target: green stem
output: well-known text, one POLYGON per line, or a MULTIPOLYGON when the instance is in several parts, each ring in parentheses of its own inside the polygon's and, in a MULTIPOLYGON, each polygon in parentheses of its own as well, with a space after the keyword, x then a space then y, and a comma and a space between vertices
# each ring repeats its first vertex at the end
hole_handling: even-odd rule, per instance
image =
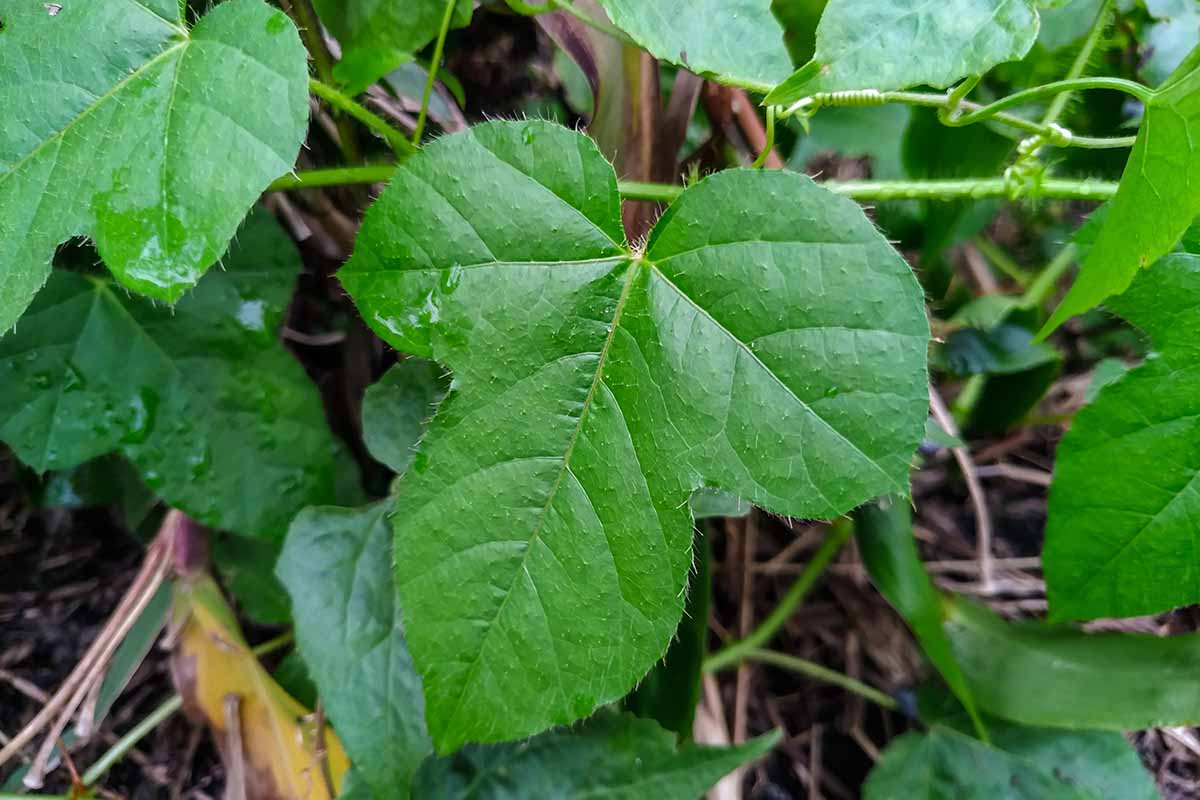
POLYGON ((1076 250, 1074 244, 1068 244, 1059 252, 1030 284, 1021 299, 1022 306, 1028 308, 1040 307, 1053 291, 1062 276, 1075 260, 1076 250))
POLYGON ((804 600, 826 568, 852 534, 853 526, 844 519, 834 523, 821 545, 773 611, 750 633, 742 639, 727 645, 703 659, 703 671, 714 672, 733 666, 770 641, 804 600))
POLYGON ((770 650, 756 649, 745 654, 747 659, 787 669, 836 686, 862 697, 890 711, 899 711, 899 703, 892 697, 877 689, 848 676, 810 661, 770 650))
MULTIPOLYGON (((294 18, 313 62, 313 66, 319 79, 326 84, 331 85, 335 83, 333 76, 333 58, 321 34, 319 22, 309 0, 287 0, 282 5, 294 18)), ((360 156, 352 126, 343 114, 335 113, 334 120, 338 130, 343 157, 352 163, 359 162, 360 156)))
POLYGON ((413 147, 420 147, 428 114, 430 101, 443 54, 448 32, 459 0, 446 0, 445 8, 424 88, 421 107, 412 139, 413 147))
POLYGON ((1131 95, 1145 103, 1149 103, 1155 94, 1148 88, 1131 80, 1109 77, 1076 77, 1062 80, 1020 91, 981 107, 977 107, 967 114, 951 117, 947 123, 956 126, 969 124, 996 116, 1003 110, 1022 105, 1046 96, 1059 95, 1068 92, 1099 89, 1121 91, 1131 95))
POLYGON ((388 181, 395 172, 395 165, 379 165, 375 166, 347 167, 311 170, 290 173, 275 180, 268 186, 267 191, 284 191, 297 189, 347 185, 380 183, 388 181))
MULTIPOLYGON (((1081 78, 1102 37, 1108 21, 1113 0, 1104 0, 1091 29, 1088 36, 1066 75, 1067 79, 1081 78)), ((1070 92, 1063 92, 1054 98, 1042 120, 1042 124, 1049 125, 1057 122, 1066 108, 1071 96, 1070 92)))
POLYGON ((1015 262, 1012 258, 986 236, 981 235, 973 238, 973 243, 990 263, 1023 288, 1027 287, 1032 279, 1032 275, 1015 262))
POLYGON ((384 120, 336 89, 316 79, 310 79, 309 86, 312 93, 323 99, 336 109, 349 115, 385 139, 393 148, 399 158, 404 158, 416 152, 416 148, 401 131, 394 128, 384 120))
POLYGON ((161 723, 178 711, 182 706, 182 697, 176 694, 164 702, 142 720, 124 736, 119 739, 111 748, 82 775, 82 782, 87 786, 93 786, 116 763, 161 723))
POLYGON ((752 168, 757 169, 761 169, 764 165, 774 147, 775 141, 775 130, 776 108, 774 105, 766 107, 766 117, 765 132, 766 138, 764 147, 753 163, 752 168))
MULTIPOLYGON (((919 181, 828 181, 817 184, 831 191, 861 201, 877 201, 907 199, 941 200, 976 199, 1009 196, 1010 186, 1003 178, 919 181)), ((277 179, 268 186, 267 192, 341 185, 387 182, 395 171, 394 165, 360 166, 294 172, 277 179)), ((1052 199, 1072 199, 1098 201, 1110 200, 1116 193, 1117 183, 1087 179, 1046 179, 1040 183, 1038 197, 1052 199)), ((669 184, 619 181, 618 188, 623 199, 670 203, 681 195, 685 187, 669 184)))
POLYGON ((287 631, 281 634, 253 647, 251 651, 254 656, 259 658, 277 651, 286 647, 294 642, 295 638, 293 631, 287 631))

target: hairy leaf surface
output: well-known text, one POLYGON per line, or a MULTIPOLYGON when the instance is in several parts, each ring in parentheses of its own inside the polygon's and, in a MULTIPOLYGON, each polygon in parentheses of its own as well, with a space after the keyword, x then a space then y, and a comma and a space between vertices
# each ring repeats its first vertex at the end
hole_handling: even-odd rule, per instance
POLYGON ((1138 272, 1170 252, 1200 213, 1200 99, 1200 48, 1190 55, 1147 104, 1145 113, 1115 197, 1109 204, 1099 235, 1083 260, 1078 278, 1043 330, 1043 336, 1068 319, 1127 289, 1138 272))
POLYGON ((1080 410, 1059 449, 1049 503, 1044 561, 1051 618, 1059 619, 1138 616, 1200 601, 1200 563, 1195 546, 1200 500, 1200 420, 1196 414, 1196 398, 1200 393, 1200 323, 1195 312, 1200 305, 1200 255, 1172 254, 1139 277, 1125 294, 1112 302, 1112 309, 1150 335, 1158 354, 1102 389, 1094 401, 1080 410))
POLYGON ((1194 679, 1195 665, 1200 657, 1200 636, 1192 634, 1167 637, 1125 633, 1086 633, 1069 626, 1033 621, 1007 622, 983 606, 961 599, 944 603, 945 629, 979 706, 989 714, 1029 725, 1078 729, 1129 730, 1163 726, 1191 726, 1200 722, 1200 688, 1194 679))
MULTIPOLYGON (((334 76, 345 85, 351 94, 358 94, 386 73, 407 60, 438 35, 446 6, 445 0, 315 0, 314 4, 322 22, 338 40, 342 48, 342 58, 334 69, 334 76)), ((469 24, 474 4, 473 0, 458 0, 452 21, 455 28, 469 24)))
POLYGON ((789 104, 814 93, 862 89, 893 90, 922 85, 945 88, 970 75, 980 75, 997 64, 1022 58, 1037 40, 1039 21, 1035 0, 889 0, 829 0, 817 29, 816 52, 812 60, 771 92, 766 103, 789 104))
POLYGON ((0 0, 0 105, 7 117, 0 127, 0 330, 10 329, 47 279, 56 246, 74 235, 93 238, 105 263, 125 286, 160 300, 176 301, 225 250, 245 214, 270 181, 292 168, 308 122, 306 55, 292 22, 260 0, 229 0, 214 9, 189 31, 184 27, 176 0, 95 0, 51 5, 20 0, 0 0))
POLYGON ((1158 795, 1153 782, 1128 741, 1118 733, 1090 731, 1070 733, 1009 725, 989 726, 993 744, 987 744, 947 727, 935 725, 926 733, 907 733, 892 742, 864 785, 864 800, 1071 800, 1108 800, 1113 797, 1131 800, 1154 800, 1158 795))
POLYGON ((572 721, 625 694, 663 652, 680 618, 692 533, 688 499, 701 486, 721 489, 775 511, 800 517, 832 517, 879 493, 907 490, 908 464, 925 422, 927 325, 920 291, 910 270, 855 206, 796 174, 730 170, 691 187, 660 219, 643 254, 624 243, 614 171, 586 137, 546 122, 490 123, 438 141, 405 165, 365 218, 354 256, 339 276, 374 329, 396 348, 437 360, 454 373, 452 386, 397 494, 397 576, 410 648, 423 678, 431 733, 442 751, 468 741, 508 740, 572 721))
POLYGON ((354 763, 356 773, 379 800, 409 797, 413 774, 433 748, 426 731, 421 685, 404 640, 392 575, 392 534, 386 518, 387 503, 380 503, 360 509, 310 508, 301 513, 291 526, 277 570, 292 596, 298 643, 318 687, 326 709, 354 763))
POLYGON ((721 83, 738 86, 765 93, 791 73, 792 66, 783 38, 783 30, 771 12, 770 0, 626 0, 598 0, 614 23, 654 56, 721 83))
POLYGON ((220 271, 213 272, 173 310, 128 295, 106 280, 57 270, 16 331, 0 339, 0 436, 24 462, 39 471, 68 468, 105 453, 120 451, 137 466, 145 483, 165 501, 207 525, 259 536, 281 537, 293 515, 308 503, 332 501, 335 468, 334 445, 315 386, 276 338, 299 266, 297 252, 269 214, 251 215, 220 271))
POLYGON ((779 738, 775 735, 762 736, 741 746, 726 748, 687 746, 677 748, 675 735, 651 721, 604 711, 575 730, 546 733, 525 743, 469 747, 454 756, 431 760, 422 768, 414 785, 415 797, 435 797, 447 800, 522 800, 526 798, 554 798, 562 800, 693 800, 732 770, 767 753, 779 738))

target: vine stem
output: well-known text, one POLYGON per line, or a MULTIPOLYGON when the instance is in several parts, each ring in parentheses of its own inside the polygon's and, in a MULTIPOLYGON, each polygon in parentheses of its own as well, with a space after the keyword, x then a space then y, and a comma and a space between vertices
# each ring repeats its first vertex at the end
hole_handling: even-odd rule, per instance
MULTIPOLYGON (((333 85, 333 57, 326 44, 315 11, 311 5, 311 0, 282 0, 281 5, 287 13, 293 17, 313 62, 313 66, 319 79, 327 85, 333 85)), ((353 162, 360 161, 360 156, 352 127, 343 114, 334 114, 334 121, 339 134, 342 153, 346 160, 353 162)))
POLYGON ((727 645, 704 659, 702 667, 705 672, 715 672, 735 665, 769 642, 804 600, 826 568, 849 538, 853 530, 852 524, 846 518, 834 523, 816 552, 773 611, 752 631, 742 639, 727 645))
POLYGON ((377 133, 391 145, 399 158, 404 158, 416 152, 416 148, 401 131, 394 128, 383 119, 331 86, 319 80, 310 78, 309 85, 311 92, 327 102, 336 109, 354 118, 368 128, 377 133))
POLYGON ((443 55, 446 41, 458 0, 447 0, 424 88, 420 110, 411 141, 414 148, 420 147, 428 115, 429 104, 443 55))
MULTIPOLYGON (((861 201, 878 201, 908 199, 943 200, 974 199, 1010 196, 1012 186, 1002 178, 914 181, 826 181, 818 184, 831 191, 861 201)), ((361 167, 347 167, 294 172, 277 179, 268 186, 267 192, 342 185, 380 183, 389 180, 396 170, 395 165, 376 165, 361 167)), ((1041 181, 1037 196, 1048 199, 1109 200, 1116 194, 1116 182, 1051 178, 1041 181)), ((684 191, 684 187, 671 184, 619 181, 618 188, 623 199, 670 203, 684 191)))
POLYGON ((182 706, 183 701, 181 695, 175 694, 162 703, 122 737, 82 775, 82 781, 85 786, 93 786, 114 765, 160 724, 178 711, 182 706))
POLYGON ((996 116, 1003 110, 1028 103, 1039 98, 1083 90, 1094 90, 1098 89, 1120 91, 1130 95, 1145 103, 1151 102, 1155 93, 1149 88, 1130 80, 1110 77, 1074 77, 1031 88, 1012 94, 981 107, 977 106, 968 114, 950 117, 947 124, 956 125, 966 125, 996 116))
POLYGON ((744 654, 746 659, 787 669, 836 686, 859 696, 891 711, 898 711, 900 707, 898 702, 886 693, 841 673, 805 659, 765 649, 752 649, 744 654))

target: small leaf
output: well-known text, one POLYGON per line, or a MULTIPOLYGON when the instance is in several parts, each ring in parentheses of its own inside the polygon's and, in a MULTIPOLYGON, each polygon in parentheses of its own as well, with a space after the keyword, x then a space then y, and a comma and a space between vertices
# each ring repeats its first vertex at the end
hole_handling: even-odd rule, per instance
POLYGON ((1008 725, 994 727, 991 746, 950 728, 935 725, 926 733, 907 733, 892 742, 867 780, 863 794, 864 800, 1075 800, 1155 800, 1158 796, 1153 781, 1129 743, 1118 733, 1092 731, 1068 733, 1008 725))
POLYGON ((357 774, 379 800, 408 797, 413 775, 432 747, 426 731, 420 682, 405 643, 392 580, 391 534, 385 502, 361 509, 309 508, 298 516, 290 529, 277 571, 292 595, 298 644, 331 718, 354 762, 357 774))
POLYGON ((990 330, 967 328, 957 330, 948 335, 944 344, 931 360, 958 375, 973 375, 977 374, 1008 375, 1025 372, 1045 364, 1061 360, 1055 348, 1043 343, 1035 343, 1033 333, 1019 325, 1004 323, 990 330))
POLYGON ((1200 723, 1200 698, 1194 679, 1195 665, 1200 659, 1200 636, 1192 634, 1167 637, 1122 633, 1085 633, 1069 626, 1033 621, 1007 622, 981 605, 959 598, 945 602, 945 628, 972 691, 981 708, 989 714, 1023 724, 1060 728, 1122 731, 1163 726, 1191 726, 1200 723))
POLYGON ((93 238, 102 258, 124 286, 161 300, 175 302, 225 250, 244 215, 271 180, 291 169, 307 128, 308 108, 306 55, 294 27, 283 13, 258 0, 227 0, 187 31, 175 1, 95 0, 63 4, 53 16, 39 2, 0 0, 4 29, 0 42, 0 107, 10 110, 8 123, 0 127, 0 331, 10 329, 47 279, 56 245, 75 235, 93 238))
MULTIPOLYGON (((334 68, 334 77, 344 85, 348 94, 357 95, 390 71, 406 61, 438 35, 448 0, 405 0, 401 3, 390 0, 313 0, 321 21, 338 40, 343 52, 342 59, 334 68)), ((462 27, 470 22, 474 4, 473 0, 458 0, 452 21, 453 27, 462 27)))
POLYGON ((209 727, 227 768, 229 782, 241 779, 247 800, 334 800, 349 764, 336 734, 327 726, 319 737, 312 713, 286 694, 269 676, 251 652, 230 609, 212 579, 201 574, 177 581, 172 628, 179 631, 171 661, 173 679, 184 701, 184 709, 192 719, 209 727), (238 714, 236 731, 228 719, 234 710, 238 714), (333 792, 327 790, 325 775, 332 782, 333 792), (240 753, 234 746, 240 741, 240 753), (324 755, 318 755, 323 743, 324 755), (243 767, 240 777, 237 764, 243 767))
POLYGON ((811 61, 767 95, 766 104, 787 105, 814 93, 864 89, 893 90, 922 85, 945 88, 970 75, 981 75, 996 64, 1021 59, 1036 41, 1040 21, 1034 0, 946 0, 932 3, 925 0, 829 0, 817 29, 816 52, 811 61))
POLYGON ((334 445, 315 386, 278 340, 277 333, 300 264, 293 245, 269 214, 251 215, 222 269, 210 275, 173 310, 128 295, 102 280, 57 270, 16 332, 0 338, 0 436, 22 460, 37 470, 64 469, 109 452, 121 452, 136 465, 146 484, 164 500, 205 524, 250 535, 280 538, 292 516, 306 504, 331 500, 335 472, 334 445))
POLYGON ((394 347, 437 360, 454 372, 454 388, 434 418, 412 468, 397 489, 396 574, 410 647, 423 679, 431 734, 443 752, 466 742, 517 738, 575 720, 624 695, 663 653, 680 617, 693 530, 687 499, 701 486, 719 488, 780 513, 809 518, 837 516, 871 495, 907 489, 909 463, 926 421, 928 329, 921 293, 911 270, 854 204, 784 171, 727 171, 689 188, 658 222, 644 255, 624 243, 615 174, 587 137, 545 122, 487 123, 435 142, 405 164, 367 215, 341 280, 375 330, 394 347))
POLYGON ((783 30, 772 14, 768 0, 598 0, 614 23, 654 56, 717 82, 765 93, 790 73, 792 65, 783 41, 783 30))
POLYGON ((1094 401, 1080 410, 1060 447, 1049 501, 1044 562, 1051 617, 1058 620, 1137 616, 1200 601, 1200 568, 1194 548, 1200 470, 1193 455, 1200 442, 1200 424, 1195 415, 1195 398, 1200 392, 1200 325, 1194 311, 1200 303, 1200 255, 1172 254, 1141 275, 1124 295, 1111 302, 1114 310, 1149 334, 1158 354, 1101 390, 1094 401))
POLYGON ((676 737, 652 721, 604 711, 575 730, 546 733, 525 743, 469 747, 455 755, 426 762, 414 785, 414 796, 455 800, 515 800, 519 798, 555 798, 559 800, 693 800, 732 770, 763 755, 773 747, 779 737, 774 734, 760 737, 736 748, 715 748, 692 746, 676 747, 676 737))
POLYGON ((367 389, 363 400, 362 419, 364 441, 372 456, 398 474, 403 474, 409 467, 425 425, 444 396, 449 383, 443 371, 431 363, 418 359, 408 359, 395 365, 378 381, 367 389))
POLYGON ((855 535, 863 561, 874 583, 909 625, 926 655, 966 710, 977 730, 984 730, 973 696, 942 625, 943 617, 941 598, 928 576, 918 554, 913 536, 910 510, 906 499, 891 497, 865 504, 855 511, 855 535))
POLYGON ((1045 336, 1070 317, 1088 310, 1126 289, 1139 271, 1171 252, 1200 213, 1200 193, 1194 190, 1200 183, 1200 48, 1196 49, 1155 93, 1148 105, 1115 197, 1110 203, 1095 244, 1087 252, 1074 285, 1039 334, 1045 336))

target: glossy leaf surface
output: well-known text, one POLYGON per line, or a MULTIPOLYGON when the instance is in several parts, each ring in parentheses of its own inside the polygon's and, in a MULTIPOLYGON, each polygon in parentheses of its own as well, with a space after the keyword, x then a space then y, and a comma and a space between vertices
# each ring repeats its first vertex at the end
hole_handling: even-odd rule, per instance
POLYGON ((454 373, 451 393, 438 411, 396 499, 397 575, 410 647, 424 680, 430 729, 439 748, 522 736, 581 717, 625 694, 663 652, 680 618, 692 530, 687 498, 702 485, 719 488, 777 512, 806 518, 837 516, 872 495, 907 490, 908 462, 925 426, 927 327, 920 290, 909 268, 855 206, 793 173, 737 171, 718 174, 689 189, 660 220, 643 255, 624 244, 614 172, 586 137, 546 122, 489 123, 435 142, 407 163, 367 215, 352 259, 339 275, 368 321, 393 347, 441 362, 454 373))
POLYGON ((363 439, 372 456, 398 474, 404 473, 410 465, 425 424, 446 392, 448 382, 443 371, 435 365, 419 359, 408 359, 393 366, 374 384, 366 390, 362 408, 363 439))
POLYGON ((97 0, 49 5, 18 0, 0 0, 0 106, 9 118, 0 128, 0 330, 9 330, 48 278, 56 245, 76 235, 93 238, 105 263, 125 286, 161 300, 176 301, 225 250, 245 214, 270 181, 291 169, 308 124, 306 54, 288 17, 259 0, 228 0, 186 30, 176 0, 97 0))
POLYGON ((298 644, 330 717, 355 764, 355 771, 377 799, 408 798, 413 774, 432 749, 425 725, 420 682, 404 640, 392 577, 391 538, 386 502, 360 509, 310 508, 301 513, 291 526, 277 570, 292 596, 298 644))
POLYGON ((991 746, 944 726, 936 725, 927 733, 907 733, 891 743, 864 786, 863 800, 1079 800, 1153 800, 1158 797, 1153 781, 1129 743, 1119 733, 1091 731, 1070 733, 1010 725, 990 726, 993 738, 991 746))
POLYGON ((943 89, 970 75, 980 75, 997 64, 1022 58, 1036 41, 1039 23, 1035 0, 947 0, 938 3, 925 0, 829 0, 818 26, 814 58, 769 94, 766 103, 789 104, 814 93, 862 89, 893 90, 925 85, 943 89))
MULTIPOLYGON (((408 60, 438 35, 446 6, 445 0, 313 0, 320 19, 342 46, 342 58, 334 69, 334 77, 346 85, 348 93, 357 94, 389 71, 408 60)), ((473 0, 458 0, 452 21, 454 27, 461 27, 470 21, 474 4, 473 0)))
POLYGON ((1116 196, 1109 204, 1099 235, 1082 262, 1080 273, 1072 287, 1042 331, 1049 332, 1070 317, 1083 312, 1126 289, 1138 273, 1171 251, 1200 213, 1200 194, 1195 187, 1200 184, 1200 48, 1190 55, 1147 104, 1136 141, 1125 168, 1116 196))
POLYGON ((281 537, 294 513, 309 503, 333 500, 334 446, 317 392, 301 367, 278 341, 277 334, 300 263, 295 249, 269 214, 255 214, 249 219, 223 265, 172 310, 122 292, 110 282, 57 270, 18 328, 0 340, 0 436, 22 460, 38 471, 67 468, 103 454, 119 450, 137 466, 144 482, 164 500, 205 524, 251 535, 281 537))
POLYGON ((559 800, 693 800, 730 771, 765 754, 779 738, 770 734, 734 748, 676 747, 676 737, 652 721, 605 711, 575 730, 546 733, 525 743, 469 747, 454 756, 431 760, 422 768, 414 785, 414 796, 458 800, 523 800, 527 798, 555 798, 559 800))
POLYGON ((1195 552, 1196 517, 1200 512, 1200 467, 1194 455, 1200 444, 1200 425, 1195 412, 1195 399, 1200 393, 1200 324, 1194 311, 1200 304, 1200 255, 1172 254, 1141 275, 1124 295, 1112 301, 1112 308, 1149 335, 1158 355, 1103 388, 1093 402, 1081 409, 1060 447, 1050 494, 1044 562, 1051 617, 1057 619, 1138 616, 1200 601, 1200 565, 1195 552))
POLYGON ((1084 633, 1072 627, 1035 622, 1006 622, 988 609, 960 598, 945 605, 945 628, 977 702, 987 713, 1024 724, 1079 729, 1130 730, 1163 726, 1196 725, 1200 720, 1200 688, 1192 678, 1200 651, 1200 636, 1186 635, 1165 638, 1129 633, 1084 633))
POLYGON ((783 38, 783 30, 771 12, 770 0, 623 0, 598 0, 614 23, 654 56, 721 83, 738 86, 765 93, 790 73, 792 66, 783 38))

